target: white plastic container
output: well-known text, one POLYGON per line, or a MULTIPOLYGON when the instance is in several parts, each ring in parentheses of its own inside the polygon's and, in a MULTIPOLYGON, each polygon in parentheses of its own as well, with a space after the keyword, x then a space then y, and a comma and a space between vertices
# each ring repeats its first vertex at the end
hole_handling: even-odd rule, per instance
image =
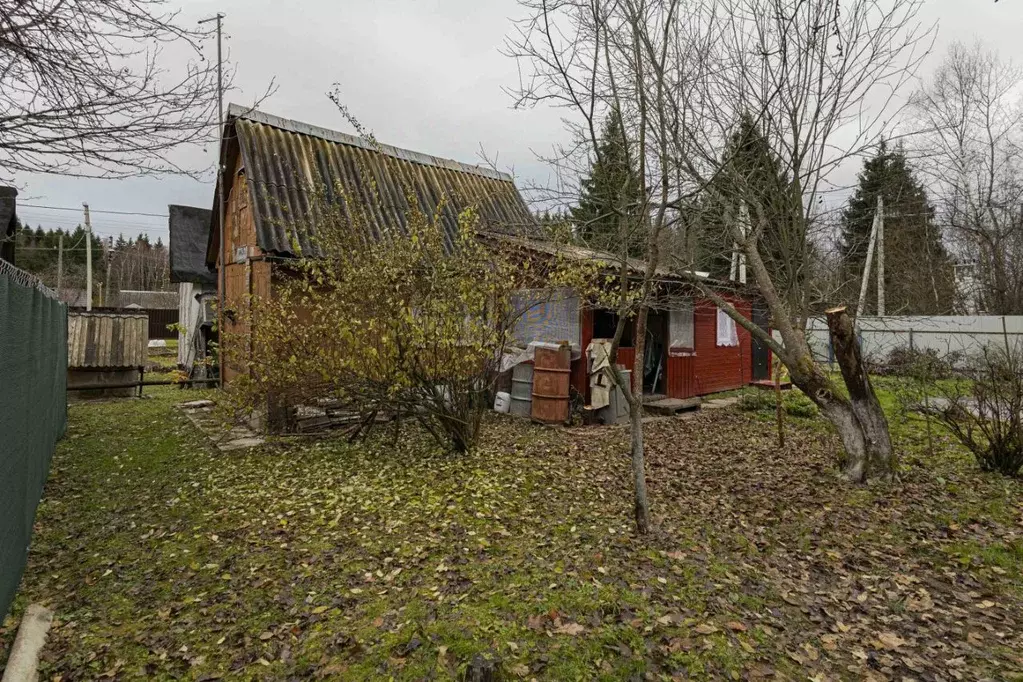
POLYGON ((511 397, 510 393, 501 391, 503 392, 497 392, 494 405, 494 410, 499 413, 509 413, 511 406, 511 397))

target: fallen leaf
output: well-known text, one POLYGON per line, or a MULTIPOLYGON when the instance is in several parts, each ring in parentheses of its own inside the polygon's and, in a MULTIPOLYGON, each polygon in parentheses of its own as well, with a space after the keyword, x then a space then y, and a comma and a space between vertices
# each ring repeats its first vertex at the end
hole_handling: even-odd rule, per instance
POLYGON ((906 642, 896 634, 891 632, 883 632, 878 635, 878 640, 885 649, 893 650, 903 646, 906 642))
POLYGON ((554 630, 555 633, 573 636, 579 635, 586 631, 586 629, 583 625, 576 623, 566 623, 554 630))

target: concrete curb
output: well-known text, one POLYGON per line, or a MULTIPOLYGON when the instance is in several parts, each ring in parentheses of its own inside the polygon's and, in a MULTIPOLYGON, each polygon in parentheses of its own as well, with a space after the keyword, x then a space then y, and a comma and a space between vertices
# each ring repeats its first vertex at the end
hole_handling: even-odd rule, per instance
POLYGON ((37 669, 40 654, 53 618, 53 611, 36 603, 28 606, 24 614, 3 675, 2 682, 37 682, 37 669))

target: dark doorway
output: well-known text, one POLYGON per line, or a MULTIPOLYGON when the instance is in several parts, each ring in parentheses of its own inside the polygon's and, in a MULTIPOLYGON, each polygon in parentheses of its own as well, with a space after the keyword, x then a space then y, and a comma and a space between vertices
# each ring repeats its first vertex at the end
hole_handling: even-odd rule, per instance
MULTIPOLYGON (((606 339, 613 339, 615 334, 618 322, 618 315, 612 311, 601 309, 594 310, 593 338, 606 339)), ((619 343, 619 347, 629 348, 633 347, 633 342, 634 320, 629 320, 624 329, 623 334, 619 343)))
POLYGON ((643 381, 644 394, 665 394, 667 367, 667 353, 666 355, 668 327, 667 312, 650 310, 648 314, 646 334, 646 342, 643 381))
MULTIPOLYGON (((752 381, 759 381, 770 380, 771 376, 769 348, 755 336, 752 339, 752 381)), ((755 303, 752 308, 752 322, 765 331, 770 331, 769 321, 770 317, 766 305, 759 303, 755 303)))

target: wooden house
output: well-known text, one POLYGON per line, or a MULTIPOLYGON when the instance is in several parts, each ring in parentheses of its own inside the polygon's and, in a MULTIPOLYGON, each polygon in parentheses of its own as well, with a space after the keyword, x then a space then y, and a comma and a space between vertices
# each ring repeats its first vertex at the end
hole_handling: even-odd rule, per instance
MULTIPOLYGON (((358 137, 231 105, 220 152, 226 172, 215 198, 205 261, 212 269, 225 268, 225 308, 231 310, 246 305, 251 295, 272 296, 277 275, 270 265, 274 260, 317 255, 316 240, 295 226, 311 209, 310 191, 317 188, 331 194, 339 185, 348 197, 360 197, 367 203, 371 230, 377 235, 404 228, 410 195, 424 212, 431 215, 441 207, 441 222, 449 234, 458 229, 458 213, 468 205, 477 208, 482 233, 516 240, 542 254, 544 245, 531 239, 536 222, 508 174, 368 141, 358 137), (220 190, 225 194, 224 244, 220 244, 217 205, 220 190)), ((651 314, 650 331, 660 342, 654 356, 661 370, 652 372, 649 393, 670 397, 685 398, 741 387, 755 378, 755 367, 768 365, 761 351, 759 358, 748 333, 720 315, 713 304, 695 295, 676 310, 659 310, 651 314)), ((604 311, 596 310, 567 295, 525 320, 520 341, 570 341, 573 347, 572 385, 584 396, 589 390, 584 350, 593 338, 605 337, 614 320, 604 311)), ((728 298, 745 314, 752 315, 752 296, 732 293, 728 298)), ((635 349, 623 343, 618 360, 630 368, 634 363, 635 349)), ((230 317, 221 321, 236 339, 247 336, 230 317)), ((224 379, 231 382, 244 368, 225 365, 224 379)), ((578 257, 590 257, 596 254, 580 248, 578 257)))
MULTIPOLYGON (((431 216, 439 210, 443 229, 454 236, 458 228, 458 215, 464 208, 474 205, 486 229, 513 230, 535 222, 509 175, 479 166, 474 166, 377 143, 357 137, 232 105, 229 109, 221 152, 227 172, 222 183, 225 196, 224 245, 219 243, 218 187, 209 235, 207 262, 213 268, 225 267, 225 308, 236 310, 247 303, 251 295, 270 296, 274 288, 271 261, 298 256, 317 256, 316 238, 295 227, 310 211, 310 191, 334 192, 339 186, 350 196, 365 200, 371 225, 366 226, 377 235, 404 228, 410 193, 419 203, 419 209, 431 216)), ((242 370, 227 363, 223 377, 229 382, 242 370)), ((223 329, 238 333, 237 323, 228 318, 223 329)))
POLYGON ((16 246, 17 238, 16 229, 18 224, 16 216, 16 198, 18 193, 16 188, 7 186, 0 186, 0 258, 15 266, 16 262, 16 246))

